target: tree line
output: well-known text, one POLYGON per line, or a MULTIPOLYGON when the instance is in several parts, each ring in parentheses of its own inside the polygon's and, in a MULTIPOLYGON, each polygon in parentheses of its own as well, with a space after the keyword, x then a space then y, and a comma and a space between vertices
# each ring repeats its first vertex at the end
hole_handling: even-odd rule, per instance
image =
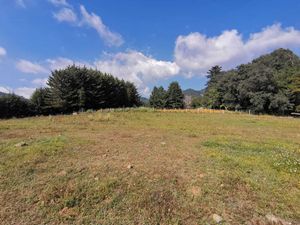
MULTIPOLYGON (((203 107, 215 109, 221 109, 249 111, 256 113, 281 114, 288 114, 295 111, 300 111, 300 59, 292 51, 284 49, 279 49, 269 54, 262 56, 254 60, 250 63, 241 65, 234 69, 224 72, 220 66, 215 66, 210 69, 207 76, 208 80, 204 93, 201 97, 194 98, 192 102, 192 107, 203 107)), ((136 107, 142 104, 137 89, 133 83, 118 79, 109 74, 103 73, 99 71, 73 65, 61 70, 56 70, 52 72, 48 80, 46 88, 37 89, 29 100, 12 94, 0 96, 0 118, 18 117, 64 113, 71 113, 75 111, 83 111, 89 109, 93 109, 127 107, 136 107)), ((184 95, 178 83, 179 82, 172 82, 166 91, 162 86, 153 88, 149 101, 150 106, 156 108, 185 108, 184 95)))
POLYGON ((278 49, 270 54, 262 56, 254 60, 250 63, 241 65, 235 69, 223 72, 221 66, 215 66, 210 69, 208 73, 208 82, 203 96, 198 98, 193 99, 193 107, 203 107, 215 109, 241 110, 246 111, 250 111, 254 113, 281 114, 288 114, 294 111, 300 111, 300 59, 292 51, 284 49, 278 49))
POLYGON ((37 89, 33 94, 29 100, 22 97, 10 94, 0 97, 0 118, 19 117, 38 115, 43 115, 63 113, 69 113, 91 109, 95 110, 103 108, 135 107, 141 105, 140 96, 136 87, 133 83, 116 78, 109 74, 103 73, 99 71, 73 65, 61 70, 56 70, 52 72, 48 80, 46 88, 37 89))

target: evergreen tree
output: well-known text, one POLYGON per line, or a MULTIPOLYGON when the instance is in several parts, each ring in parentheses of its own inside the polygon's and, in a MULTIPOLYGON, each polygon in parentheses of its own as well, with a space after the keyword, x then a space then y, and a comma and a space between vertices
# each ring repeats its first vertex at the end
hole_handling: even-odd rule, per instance
POLYGON ((150 96, 149 102, 150 106, 155 108, 159 108, 161 109, 166 107, 166 92, 162 86, 158 87, 158 88, 155 86, 150 96))
POLYGON ((51 105, 49 105, 49 89, 47 88, 40 88, 35 90, 30 99, 31 102, 34 108, 34 110, 35 114, 40 115, 45 115, 53 113, 53 112, 51 109, 51 105))
POLYGON ((184 108, 184 95, 178 83, 179 82, 173 82, 169 85, 166 96, 166 107, 168 108, 175 109, 184 108))
POLYGON ((136 87, 133 83, 129 82, 127 82, 125 83, 127 92, 128 100, 128 105, 126 106, 131 107, 136 107, 141 105, 140 95, 139 94, 136 87))
POLYGON ((14 94, 7 94, 5 95, 0 97, 0 118, 22 117, 30 116, 34 115, 34 112, 33 107, 29 100, 26 99, 22 97, 18 96, 14 94))

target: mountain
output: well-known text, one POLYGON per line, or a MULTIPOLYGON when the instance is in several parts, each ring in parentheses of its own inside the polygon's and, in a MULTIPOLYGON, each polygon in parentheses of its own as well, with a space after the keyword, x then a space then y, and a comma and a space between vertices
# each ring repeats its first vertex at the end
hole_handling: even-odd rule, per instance
POLYGON ((190 88, 185 90, 184 89, 183 93, 185 96, 198 97, 202 96, 204 92, 204 90, 195 90, 190 88))

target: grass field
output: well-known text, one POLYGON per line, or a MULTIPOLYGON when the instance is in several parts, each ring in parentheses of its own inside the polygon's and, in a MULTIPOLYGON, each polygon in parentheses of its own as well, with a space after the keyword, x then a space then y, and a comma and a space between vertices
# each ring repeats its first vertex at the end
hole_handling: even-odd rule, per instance
POLYGON ((267 214, 272 214, 294 224, 300 224, 300 119, 228 113, 156 112, 138 110, 125 112, 97 112, 74 115, 5 120, 0 121, 0 224, 168 224, 214 224, 212 215, 217 214, 223 218, 222 224, 246 224, 255 220, 264 221, 267 214), (22 147, 15 145, 24 142, 22 147))

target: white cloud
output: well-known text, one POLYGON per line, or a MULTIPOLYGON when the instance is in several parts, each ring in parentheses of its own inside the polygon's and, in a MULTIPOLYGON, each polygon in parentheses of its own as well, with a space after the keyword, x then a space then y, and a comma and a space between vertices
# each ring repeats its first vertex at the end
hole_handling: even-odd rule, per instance
POLYGON ((181 69, 181 72, 188 76, 205 74, 209 68, 215 65, 221 65, 225 69, 230 69, 242 63, 246 63, 259 56, 270 52, 278 48, 300 48, 300 31, 296 30, 293 28, 282 28, 280 24, 276 24, 265 28, 261 32, 255 33, 250 35, 249 39, 244 41, 241 34, 239 34, 237 30, 224 31, 221 35, 214 37, 208 37, 199 33, 192 33, 186 36, 179 36, 176 41, 175 52, 175 61, 181 69))
POLYGON ((40 87, 44 87, 48 85, 47 84, 48 78, 37 78, 36 80, 35 78, 32 82, 32 84, 36 85, 40 87))
POLYGON ((14 93, 17 95, 19 95, 29 99, 35 90, 37 88, 22 87, 14 89, 14 93))
POLYGON ((25 73, 36 74, 43 73, 47 73, 49 72, 46 68, 41 65, 37 63, 22 59, 16 63, 16 65, 17 69, 22 72, 25 73))
POLYGON ((53 14, 54 18, 58 20, 59 22, 63 22, 63 21, 67 22, 74 23, 77 21, 77 17, 73 10, 68 8, 63 8, 57 12, 53 14))
POLYGON ((88 13, 84 6, 82 5, 81 4, 80 9, 81 13, 83 18, 81 24, 82 26, 83 24, 93 28, 97 31, 100 37, 110 46, 119 46, 123 44, 124 43, 123 39, 121 35, 117 33, 111 32, 109 28, 103 23, 101 18, 97 15, 93 13, 88 13))
MULTIPOLYGON (((147 56, 140 52, 134 51, 129 51, 127 52, 120 52, 116 54, 104 54, 103 58, 94 62, 79 61, 75 61, 71 59, 67 58, 60 57, 52 59, 48 59, 43 62, 47 71, 52 71, 66 68, 67 66, 74 65, 78 66, 97 69, 103 72, 109 73, 121 79, 127 80, 135 83, 140 91, 143 95, 149 95, 150 90, 148 86, 150 83, 169 78, 178 74, 180 68, 173 62, 157 60, 150 56, 147 56)), ((36 79, 31 82, 36 85, 42 86, 46 85, 47 79, 36 79)))
POLYGON ((65 0, 48 0, 49 2, 53 4, 53 5, 58 7, 61 6, 65 6, 69 7, 70 6, 68 2, 65 0))
POLYGON ((5 56, 7 54, 6 50, 2 47, 0 45, 0 57, 5 56))
POLYGON ((8 93, 6 94, 10 93, 10 89, 6 87, 1 87, 0 85, 0 92, 4 93, 8 93))
POLYGON ((149 95, 149 89, 146 85, 150 82, 171 77, 178 74, 179 68, 175 63, 167 61, 160 61, 136 51, 131 51, 127 52, 121 52, 116 54, 108 55, 103 59, 96 61, 95 65, 97 69, 103 72, 110 73, 122 79, 128 80, 135 83, 140 91, 145 95, 149 95))
POLYGON ((87 62, 81 61, 75 61, 68 58, 60 57, 53 59, 47 59, 46 61, 48 64, 49 69, 52 71, 66 68, 67 67, 73 65, 81 66, 81 67, 85 66, 89 68, 91 68, 94 66, 87 62))
POLYGON ((26 8, 25 1, 23 0, 17 0, 15 1, 17 5, 23 8, 26 8))

